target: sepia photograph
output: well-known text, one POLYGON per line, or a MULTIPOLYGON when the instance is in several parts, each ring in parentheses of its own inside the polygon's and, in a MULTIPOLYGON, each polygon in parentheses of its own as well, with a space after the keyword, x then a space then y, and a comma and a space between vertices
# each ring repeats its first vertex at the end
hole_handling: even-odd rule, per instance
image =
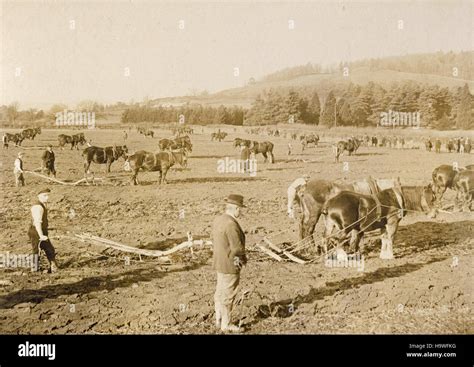
MULTIPOLYGON (((473 335, 474 329, 473 305, 474 223, 474 95, 474 2, 461 0, 393 1, 360 0, 264 1, 233 0, 218 2, 203 0, 160 1, 62 0, 1 1, 0 118, 1 151, 0 335, 249 335, 473 335)), ((455 344, 412 344, 407 346, 405 359, 438 358, 448 365, 457 358, 455 344)), ((14 350, 16 356, 54 359, 55 349, 26 342, 14 350)))

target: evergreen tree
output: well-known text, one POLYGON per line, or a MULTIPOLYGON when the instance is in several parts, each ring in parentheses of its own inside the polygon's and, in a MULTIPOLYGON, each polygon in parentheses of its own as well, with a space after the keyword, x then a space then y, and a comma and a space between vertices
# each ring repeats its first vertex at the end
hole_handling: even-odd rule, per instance
POLYGON ((330 91, 327 96, 324 104, 324 108, 322 114, 321 113, 320 124, 321 124, 325 126, 334 126, 335 122, 335 115, 336 99, 333 92, 334 91, 330 91))
POLYGON ((470 93, 469 88, 467 84, 465 84, 461 91, 459 103, 457 107, 456 126, 459 129, 474 129, 473 112, 473 97, 470 93))

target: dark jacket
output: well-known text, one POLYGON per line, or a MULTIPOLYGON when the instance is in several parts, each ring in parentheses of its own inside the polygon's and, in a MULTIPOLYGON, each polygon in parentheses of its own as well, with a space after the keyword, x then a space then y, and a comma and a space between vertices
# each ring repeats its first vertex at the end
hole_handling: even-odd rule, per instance
POLYGON ((54 152, 50 152, 47 150, 43 152, 42 159, 44 163, 54 163, 55 159, 55 157, 54 152))
POLYGON ((241 271, 235 264, 234 257, 238 257, 244 265, 246 261, 245 252, 245 234, 237 221, 231 216, 227 214, 223 214, 214 220, 212 228, 212 234, 211 238, 213 243, 213 268, 218 272, 228 274, 237 274, 241 271))

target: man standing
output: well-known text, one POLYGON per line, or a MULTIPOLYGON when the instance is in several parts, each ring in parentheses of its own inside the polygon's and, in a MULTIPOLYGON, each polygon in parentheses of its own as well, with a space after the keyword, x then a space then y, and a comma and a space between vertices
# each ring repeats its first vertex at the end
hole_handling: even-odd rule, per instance
POLYGON ((48 218, 47 203, 49 198, 50 188, 42 189, 38 194, 38 201, 31 207, 32 221, 29 229, 28 234, 32 248, 33 256, 38 259, 38 265, 39 263, 39 254, 41 248, 44 251, 49 262, 49 273, 56 272, 58 267, 55 258, 55 250, 48 237, 48 218))
POLYGON ((292 144, 290 143, 288 143, 288 154, 286 155, 290 156, 292 151, 292 144))
POLYGON ((244 144, 241 144, 241 160, 243 163, 243 168, 245 173, 247 173, 249 171, 249 167, 250 151, 248 147, 244 144))
POLYGON ((2 137, 2 144, 3 142, 2 148, 5 149, 5 148, 8 149, 8 140, 6 134, 4 133, 2 137))
POLYGON ((55 176, 56 178, 56 171, 54 166, 55 164, 55 155, 53 151, 52 150, 52 146, 53 145, 49 144, 46 151, 44 152, 42 156, 43 170, 45 170, 48 176, 52 173, 54 178, 55 176))
POLYGON ((226 208, 225 213, 215 219, 212 228, 213 256, 213 267, 217 272, 217 280, 216 291, 214 296, 216 321, 216 327, 223 331, 240 332, 243 330, 231 322, 231 313, 238 286, 240 279, 240 271, 242 267, 247 261, 245 251, 245 235, 237 220, 240 214, 240 209, 245 207, 243 204, 243 196, 232 194, 226 200, 226 208))
POLYGON ((18 153, 18 157, 14 162, 14 168, 13 173, 14 171, 15 181, 16 187, 18 187, 21 183, 21 186, 25 186, 25 182, 23 174, 24 173, 23 168, 23 161, 22 159, 24 155, 22 151, 18 153))
POLYGON ((442 144, 440 139, 438 137, 435 142, 435 151, 436 153, 440 153, 441 149, 441 144, 442 144))
POLYGON ((298 189, 309 181, 310 177, 308 174, 304 174, 301 178, 296 179, 288 188, 287 192, 288 200, 288 208, 287 212, 288 216, 292 219, 294 219, 294 214, 293 205, 296 195, 298 189))

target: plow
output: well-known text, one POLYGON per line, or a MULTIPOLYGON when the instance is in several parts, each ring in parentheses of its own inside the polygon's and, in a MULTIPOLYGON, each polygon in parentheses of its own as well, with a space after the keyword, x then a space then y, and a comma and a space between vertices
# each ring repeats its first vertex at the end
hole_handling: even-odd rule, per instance
POLYGON ((64 238, 94 245, 108 249, 112 249, 121 253, 138 255, 141 262, 142 257, 158 258, 160 261, 171 262, 170 256, 189 248, 193 253, 194 249, 200 250, 206 247, 212 246, 212 241, 200 239, 198 240, 194 240, 190 232, 188 232, 188 239, 185 241, 174 245, 170 248, 166 250, 153 250, 143 249, 132 246, 88 233, 61 235, 54 236, 57 238, 64 238))
POLYGON ((42 179, 66 186, 79 186, 83 185, 87 186, 94 185, 106 185, 106 184, 115 186, 123 184, 121 179, 130 176, 126 175, 109 175, 105 177, 97 177, 93 174, 89 174, 89 175, 78 180, 74 182, 60 180, 37 172, 37 170, 30 171, 26 170, 23 172, 33 175, 42 179))

